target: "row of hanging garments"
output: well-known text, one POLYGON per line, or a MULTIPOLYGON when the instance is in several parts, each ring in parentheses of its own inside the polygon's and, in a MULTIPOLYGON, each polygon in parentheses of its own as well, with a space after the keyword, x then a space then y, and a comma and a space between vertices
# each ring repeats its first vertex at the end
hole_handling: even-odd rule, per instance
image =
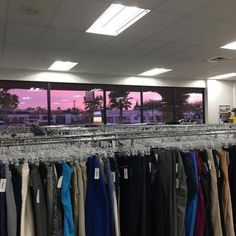
POLYGON ((85 160, 61 161, 49 161, 0 164, 0 236, 7 236, 140 236, 235 236, 234 224, 236 219, 236 188, 234 183, 236 176, 236 147, 232 146, 225 150, 183 151, 160 149, 152 149, 151 155, 141 155, 127 156, 117 152, 113 158, 103 158, 94 155, 85 160))

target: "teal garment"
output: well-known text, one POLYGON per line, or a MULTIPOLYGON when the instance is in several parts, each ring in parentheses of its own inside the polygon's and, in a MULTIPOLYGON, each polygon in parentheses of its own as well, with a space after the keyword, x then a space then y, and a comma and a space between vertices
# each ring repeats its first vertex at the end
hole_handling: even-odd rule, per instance
POLYGON ((61 200, 63 208, 64 214, 64 236, 74 236, 74 226, 73 215, 71 197, 70 188, 71 178, 73 170, 72 169, 69 165, 64 162, 62 162, 62 174, 63 178, 61 190, 61 200))

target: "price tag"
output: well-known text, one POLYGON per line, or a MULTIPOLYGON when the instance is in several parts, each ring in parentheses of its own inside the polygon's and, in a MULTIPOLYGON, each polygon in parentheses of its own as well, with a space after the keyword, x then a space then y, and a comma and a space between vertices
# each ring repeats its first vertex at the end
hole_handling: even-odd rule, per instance
POLYGON ((149 171, 151 174, 152 170, 152 164, 153 163, 149 162, 149 171))
POLYGON ((176 163, 176 173, 180 172, 179 171, 179 165, 180 164, 176 163))
POLYGON ((6 179, 0 179, 0 192, 6 192, 6 179))
POLYGON ((208 160, 209 170, 213 169, 212 168, 212 164, 210 160, 208 160))
POLYGON ((60 176, 59 180, 58 181, 57 188, 59 188, 59 190, 62 186, 63 178, 63 176, 60 176))
POLYGON ((115 184, 116 181, 116 173, 115 172, 111 172, 112 179, 115 184))
POLYGON ((160 160, 159 159, 159 158, 158 154, 155 154, 156 161, 160 160))
POLYGON ((37 190, 36 203, 39 204, 40 202, 40 190, 39 189, 37 190))
POLYGON ((180 182, 179 179, 176 179, 176 189, 179 189, 180 182))
POLYGON ((128 179, 128 168, 124 168, 124 179, 128 179))
POLYGON ((94 173, 94 178, 95 180, 99 180, 100 176, 100 172, 99 168, 95 168, 94 173))

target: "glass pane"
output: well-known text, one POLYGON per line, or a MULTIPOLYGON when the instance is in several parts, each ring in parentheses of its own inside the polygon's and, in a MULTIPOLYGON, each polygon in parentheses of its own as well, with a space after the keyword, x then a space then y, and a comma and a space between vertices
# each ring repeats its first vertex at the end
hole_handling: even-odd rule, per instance
POLYGON ((80 90, 51 90, 51 102, 52 124, 60 125, 61 124, 80 124, 84 125, 89 124, 101 124, 103 121, 103 90, 98 88, 92 88, 94 89, 80 90))
POLYGON ((203 89, 185 88, 176 88, 176 116, 177 120, 178 120, 184 119, 184 121, 189 122, 196 122, 202 124, 204 121, 204 114, 203 103, 204 105, 203 96, 203 89))
POLYGON ((107 111, 107 124, 129 124, 140 123, 141 121, 141 108, 140 110, 141 105, 140 92, 126 90, 124 87, 120 88, 118 87, 117 89, 111 90, 106 91, 107 111))
POLYGON ((0 88, 0 126, 27 126, 33 123, 40 125, 44 125, 48 123, 47 110, 47 91, 43 89, 32 87, 28 89, 20 89, 0 88))
POLYGON ((144 122, 147 123, 154 123, 154 124, 158 123, 162 124, 167 122, 171 122, 173 119, 173 92, 172 88, 145 88, 143 92, 143 110, 144 122))

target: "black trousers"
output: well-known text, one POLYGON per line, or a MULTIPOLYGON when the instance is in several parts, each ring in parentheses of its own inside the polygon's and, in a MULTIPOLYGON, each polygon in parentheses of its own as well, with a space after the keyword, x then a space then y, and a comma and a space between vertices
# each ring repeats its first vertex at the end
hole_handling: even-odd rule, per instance
POLYGON ((44 190, 40 175, 39 168, 35 166, 31 168, 31 175, 30 173, 31 182, 32 186, 31 187, 32 196, 33 208, 35 220, 36 232, 37 236, 43 236, 47 235, 47 217, 46 204, 44 190))
POLYGON ((177 231, 176 193, 176 157, 177 153, 174 151, 162 151, 154 150, 154 153, 158 155, 156 156, 157 160, 157 169, 155 177, 151 187, 151 202, 152 206, 151 217, 151 235, 160 236, 175 236, 177 231))
MULTIPOLYGON (((7 225, 6 218, 7 220, 6 201, 6 192, 0 192, 0 235, 3 236, 7 236, 7 225)), ((6 166, 4 164, 0 164, 0 179, 5 179, 5 170, 6 166)))

